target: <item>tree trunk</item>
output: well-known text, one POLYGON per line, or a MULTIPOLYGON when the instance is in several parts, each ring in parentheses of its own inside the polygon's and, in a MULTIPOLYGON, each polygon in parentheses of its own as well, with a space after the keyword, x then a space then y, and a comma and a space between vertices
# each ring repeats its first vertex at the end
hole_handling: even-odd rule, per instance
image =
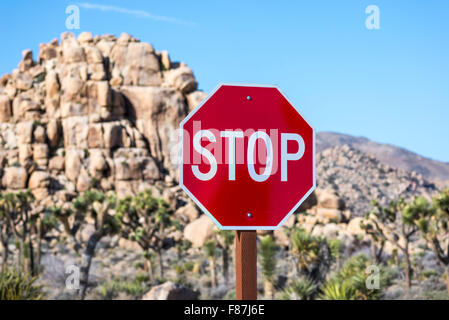
POLYGON ((24 261, 24 265, 25 263, 28 267, 31 275, 35 275, 34 253, 34 250, 32 241, 32 237, 31 226, 29 222, 28 210, 25 210, 24 215, 23 230, 22 239, 23 243, 27 242, 28 248, 28 259, 27 263, 25 258, 24 261))
POLYGON ((42 234, 42 223, 41 218, 38 218, 37 223, 37 243, 36 256, 36 260, 35 265, 36 263, 36 269, 38 275, 40 271, 41 250, 42 234))
POLYGON ((268 279, 265 279, 264 282, 264 289, 265 297, 272 300, 274 299, 274 287, 273 282, 268 279))
POLYGON ((36 274, 34 256, 34 250, 31 238, 31 234, 29 234, 28 237, 29 238, 28 240, 29 258, 29 263, 30 261, 29 267, 31 275, 33 276, 36 274))
POLYGON ((164 269, 163 264, 162 249, 160 248, 158 248, 156 252, 157 252, 158 260, 159 264, 160 274, 161 279, 165 278, 164 277, 164 269))
POLYGON ((2 255, 2 263, 1 272, 3 273, 6 267, 8 258, 8 246, 7 242, 3 242, 2 240, 2 248, 3 246, 2 255))
POLYGON ((379 245, 379 248, 377 245, 373 244, 372 244, 371 248, 372 252, 372 258, 375 263, 379 264, 381 261, 381 259, 383 251, 383 245, 379 245))
POLYGON ((228 279, 229 263, 229 257, 228 248, 224 248, 222 251, 223 267, 223 274, 226 285, 228 283, 228 279))
POLYGON ((81 287, 80 298, 82 300, 84 300, 86 292, 88 285, 88 280, 91 264, 95 251, 96 246, 98 242, 101 238, 101 234, 99 232, 95 232, 95 233, 91 235, 89 239, 84 253, 82 257, 80 280, 81 287))
POLYGON ((24 245, 23 236, 22 238, 21 236, 19 245, 18 262, 18 267, 19 273, 22 273, 24 271, 24 267, 25 261, 24 245))
POLYGON ((147 273, 149 277, 149 281, 152 283, 154 282, 153 267, 153 263, 152 265, 151 259, 145 259, 144 264, 144 269, 147 273))
POLYGON ((407 247, 406 250, 402 253, 404 254, 405 266, 405 278, 407 290, 411 288, 411 275, 412 271, 411 267, 409 254, 408 249, 407 247))
POLYGON ((449 264, 445 266, 445 274, 446 280, 445 278, 446 282, 446 285, 448 293, 449 295, 449 264))
POLYGON ((217 280, 215 266, 215 260, 214 258, 210 258, 210 267, 212 283, 212 287, 215 288, 217 287, 217 280))

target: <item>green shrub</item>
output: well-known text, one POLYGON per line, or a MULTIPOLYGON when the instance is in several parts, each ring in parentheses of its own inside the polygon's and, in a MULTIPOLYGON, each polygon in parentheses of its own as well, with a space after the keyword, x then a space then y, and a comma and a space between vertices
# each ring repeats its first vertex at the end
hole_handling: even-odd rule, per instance
POLYGON ((449 300, 449 295, 446 290, 439 291, 433 290, 425 290, 423 293, 423 298, 427 300, 449 300))
POLYGON ((311 300, 317 289, 317 285, 309 278, 305 277, 298 280, 293 281, 289 286, 285 288, 283 293, 280 299, 287 300, 311 300))
POLYGON ((189 261, 184 264, 184 269, 189 272, 192 272, 194 268, 194 263, 189 261))
POLYGON ((420 274, 422 277, 426 278, 437 277, 439 276, 438 272, 437 272, 434 270, 427 269, 423 270, 420 274))
POLYGON ((0 300, 41 300, 44 296, 42 286, 35 285, 36 278, 27 275, 23 275, 19 273, 14 269, 7 269, 0 273, 0 300))
POLYGON ((352 257, 346 261, 344 265, 331 277, 326 282, 321 289, 322 293, 320 296, 321 299, 326 299, 351 300, 355 299, 362 300, 369 300, 381 298, 382 291, 380 288, 386 288, 391 281, 390 276, 391 275, 378 265, 379 271, 379 289, 368 289, 366 282, 369 275, 366 271, 366 269, 371 262, 363 253, 352 257))
POLYGON ((233 289, 229 290, 223 297, 222 300, 236 300, 236 294, 235 289, 233 289))
POLYGON ((104 283, 98 288, 98 292, 102 299, 110 300, 116 298, 120 293, 124 293, 134 298, 138 298, 150 288, 147 284, 149 280, 148 276, 144 274, 137 274, 134 280, 128 281, 125 279, 115 278, 112 280, 104 283))
POLYGON ((273 238, 269 236, 266 236, 261 239, 259 247, 260 251, 260 256, 262 273, 266 280, 273 282, 274 278, 277 261, 275 256, 277 251, 279 247, 275 242, 273 238))
POLYGON ((356 300, 357 296, 355 288, 353 287, 347 282, 340 283, 340 282, 333 281, 326 284, 322 289, 322 293, 321 298, 325 300, 356 300))

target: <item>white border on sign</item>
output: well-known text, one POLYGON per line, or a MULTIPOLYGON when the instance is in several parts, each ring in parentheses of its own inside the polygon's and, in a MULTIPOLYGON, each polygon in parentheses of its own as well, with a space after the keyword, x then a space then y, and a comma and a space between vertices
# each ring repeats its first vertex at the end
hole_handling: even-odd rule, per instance
POLYGON ((180 135, 181 143, 181 150, 180 155, 181 159, 179 169, 179 183, 181 187, 186 193, 209 218, 211 218, 220 230, 277 230, 296 210, 308 197, 316 188, 316 161, 315 150, 316 134, 314 129, 307 120, 291 102, 278 86, 274 85, 259 85, 249 84, 227 83, 221 83, 193 110, 188 114, 186 118, 181 121, 180 125, 181 137, 180 135), (215 218, 187 188, 183 183, 183 126, 215 93, 221 86, 260 87, 273 88, 277 89, 280 93, 289 103, 295 110, 307 123, 311 127, 313 134, 313 148, 312 152, 313 160, 313 185, 310 189, 298 202, 281 221, 277 226, 222 226, 215 218))

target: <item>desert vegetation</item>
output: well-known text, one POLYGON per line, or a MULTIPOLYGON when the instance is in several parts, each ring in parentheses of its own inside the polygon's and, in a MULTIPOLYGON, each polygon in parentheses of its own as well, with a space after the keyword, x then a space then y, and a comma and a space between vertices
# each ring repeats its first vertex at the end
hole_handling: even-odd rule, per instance
MULTIPOLYGON (((112 193, 90 190, 72 200, 70 207, 51 207, 41 212, 33 206, 33 198, 29 192, 1 193, 0 198, 2 261, 0 279, 0 298, 5 299, 42 299, 53 293, 40 278, 46 272, 40 257, 47 252, 50 246, 63 246, 76 257, 80 272, 79 288, 71 291, 70 298, 93 299, 141 298, 153 288, 170 283, 185 291, 202 298, 233 298, 233 238, 233 232, 214 229, 202 245, 195 247, 182 236, 183 223, 165 200, 153 196, 149 189, 135 196, 119 199, 112 193), (102 259, 95 254, 103 238, 121 238, 140 247, 140 255, 135 256, 130 277, 114 275, 107 281, 88 281, 92 260, 102 259), (89 225, 89 236, 78 236, 89 225)), ((340 240, 315 235, 307 231, 297 222, 282 231, 288 236, 288 246, 283 246, 274 232, 258 236, 260 296, 267 299, 386 299, 393 288, 401 288, 403 297, 412 292, 414 286, 419 287, 422 281, 432 282, 439 290, 429 289, 420 293, 420 298, 446 298, 440 284, 446 285, 445 289, 449 294, 448 267, 448 248, 449 192, 447 188, 430 201, 418 196, 410 201, 399 199, 384 207, 373 201, 371 210, 360 220, 360 229, 368 241, 366 249, 349 252, 340 240), (418 261, 432 253, 437 261, 435 270, 427 269, 418 261)), ((100 245, 103 256, 118 248, 100 245)), ((299 212, 296 218, 308 214, 299 212)))

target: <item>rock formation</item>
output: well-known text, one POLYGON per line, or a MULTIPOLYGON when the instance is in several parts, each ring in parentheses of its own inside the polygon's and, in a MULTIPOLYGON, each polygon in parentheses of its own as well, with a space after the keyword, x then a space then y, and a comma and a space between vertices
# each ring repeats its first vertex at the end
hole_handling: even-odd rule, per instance
POLYGON ((173 186, 177 176, 176 167, 171 158, 176 149, 179 122, 204 98, 205 94, 198 90, 192 70, 183 63, 171 62, 167 52, 157 52, 150 44, 142 42, 124 33, 118 38, 111 35, 96 36, 84 31, 77 39, 70 33, 62 33, 60 42, 56 39, 47 44, 41 44, 36 62, 30 50, 25 50, 17 69, 1 78, 0 85, 0 188, 6 190, 31 189, 38 202, 47 205, 64 202, 93 186, 106 190, 114 190, 120 197, 159 185, 161 190, 173 186))

